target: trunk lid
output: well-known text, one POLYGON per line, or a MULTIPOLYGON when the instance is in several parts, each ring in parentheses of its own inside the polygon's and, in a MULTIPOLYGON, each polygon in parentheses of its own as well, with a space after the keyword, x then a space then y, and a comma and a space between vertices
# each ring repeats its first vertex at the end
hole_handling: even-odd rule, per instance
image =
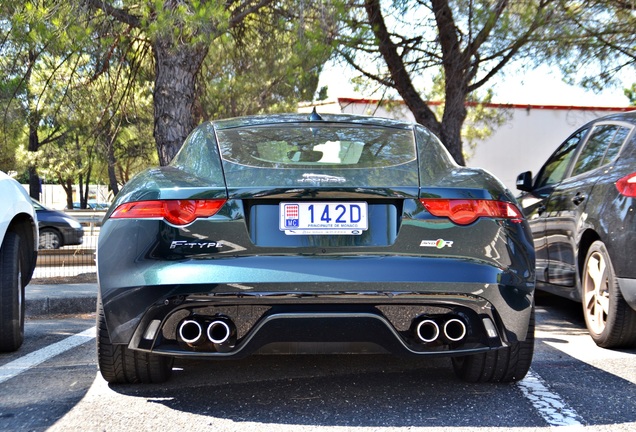
POLYGON ((331 247, 354 246, 389 246, 395 242, 402 217, 404 199, 417 199, 419 184, 417 154, 413 129, 406 127, 402 128, 379 125, 369 125, 317 122, 308 128, 306 123, 267 125, 256 125, 216 130, 229 199, 239 200, 243 205, 247 227, 252 242, 257 246, 272 247, 327 246, 331 247), (364 226, 357 225, 359 218, 365 221, 364 226), (299 214, 288 209, 301 209, 299 214))

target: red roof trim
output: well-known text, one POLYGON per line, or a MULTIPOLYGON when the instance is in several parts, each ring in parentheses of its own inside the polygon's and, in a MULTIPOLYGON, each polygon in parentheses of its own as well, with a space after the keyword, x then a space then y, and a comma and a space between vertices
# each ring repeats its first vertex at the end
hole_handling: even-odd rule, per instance
MULTIPOLYGON (((591 111, 613 111, 626 112, 636 110, 636 107, 608 107, 586 106, 545 105, 523 104, 507 104, 487 103, 483 105, 489 108, 533 109, 544 110, 568 110, 591 111)), ((395 103, 404 104, 403 100, 385 100, 377 99, 355 98, 338 98, 337 100, 341 105, 354 104, 352 103, 363 104, 377 105, 380 103, 395 103)), ((443 104, 439 101, 428 101, 427 105, 438 106, 443 104)), ((467 102, 466 106, 474 106, 478 104, 475 102, 467 102)))

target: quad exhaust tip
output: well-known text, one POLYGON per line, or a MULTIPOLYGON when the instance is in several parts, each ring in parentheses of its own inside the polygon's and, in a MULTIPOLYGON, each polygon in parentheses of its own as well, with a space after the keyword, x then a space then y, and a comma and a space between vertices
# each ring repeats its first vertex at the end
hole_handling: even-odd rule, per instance
POLYGON ((178 331, 181 339, 188 344, 196 344, 201 342, 202 332, 202 326, 195 320, 188 319, 190 320, 184 320, 180 325, 178 331))
POLYGON ((419 339, 425 343, 429 343, 437 340, 440 334, 440 330, 438 324, 434 321, 430 319, 424 319, 418 323, 416 329, 416 333, 419 339))
POLYGON ((178 336, 182 341, 191 346, 196 346, 211 343, 217 345, 228 344, 232 335, 232 325, 231 321, 220 319, 207 320, 203 319, 194 319, 190 318, 182 321, 178 328, 178 336))
POLYGON ((229 325, 225 321, 219 320, 215 320, 208 325, 207 332, 207 336, 209 341, 215 344, 221 344, 226 343, 229 339, 231 334, 231 330, 229 325))
POLYGON ((466 336, 467 332, 467 328, 464 322, 458 318, 452 318, 443 321, 442 329, 440 331, 440 325, 437 321, 442 322, 442 320, 436 320, 429 318, 423 318, 416 326, 415 331, 417 338, 424 343, 430 343, 439 340, 443 333, 443 338, 450 342, 457 342, 463 340, 466 336))
POLYGON ((466 326, 462 320, 454 318, 445 322, 443 330, 444 331, 444 335, 449 341, 456 342, 462 340, 466 335, 467 330, 466 326))

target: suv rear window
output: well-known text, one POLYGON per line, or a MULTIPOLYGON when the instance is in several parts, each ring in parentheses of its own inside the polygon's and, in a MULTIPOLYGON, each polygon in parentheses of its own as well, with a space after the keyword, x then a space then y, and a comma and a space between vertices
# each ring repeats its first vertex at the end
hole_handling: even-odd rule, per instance
POLYGON ((413 132, 409 129, 403 129, 358 125, 313 124, 291 125, 257 126, 218 130, 217 135, 222 158, 227 161, 242 165, 257 167, 286 168, 306 166, 312 167, 369 168, 385 167, 404 164, 417 159, 413 132))
POLYGON ((597 126, 593 129, 592 134, 579 155, 571 175, 575 176, 597 168, 603 164, 611 161, 617 154, 630 131, 628 128, 618 126, 618 125, 607 124, 597 126))

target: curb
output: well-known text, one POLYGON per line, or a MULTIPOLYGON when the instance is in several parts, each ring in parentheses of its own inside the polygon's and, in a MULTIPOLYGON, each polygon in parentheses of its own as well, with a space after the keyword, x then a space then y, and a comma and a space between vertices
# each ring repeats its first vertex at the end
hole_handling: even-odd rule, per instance
POLYGON ((25 304, 25 317, 33 317, 51 315, 67 315, 80 314, 95 313, 96 307, 96 298, 67 298, 63 299, 51 298, 27 300, 25 304))
POLYGON ((79 283, 77 284, 65 284, 27 285, 25 292, 25 317, 31 317, 53 315, 65 315, 94 313, 96 309, 97 291, 97 283, 79 283))

